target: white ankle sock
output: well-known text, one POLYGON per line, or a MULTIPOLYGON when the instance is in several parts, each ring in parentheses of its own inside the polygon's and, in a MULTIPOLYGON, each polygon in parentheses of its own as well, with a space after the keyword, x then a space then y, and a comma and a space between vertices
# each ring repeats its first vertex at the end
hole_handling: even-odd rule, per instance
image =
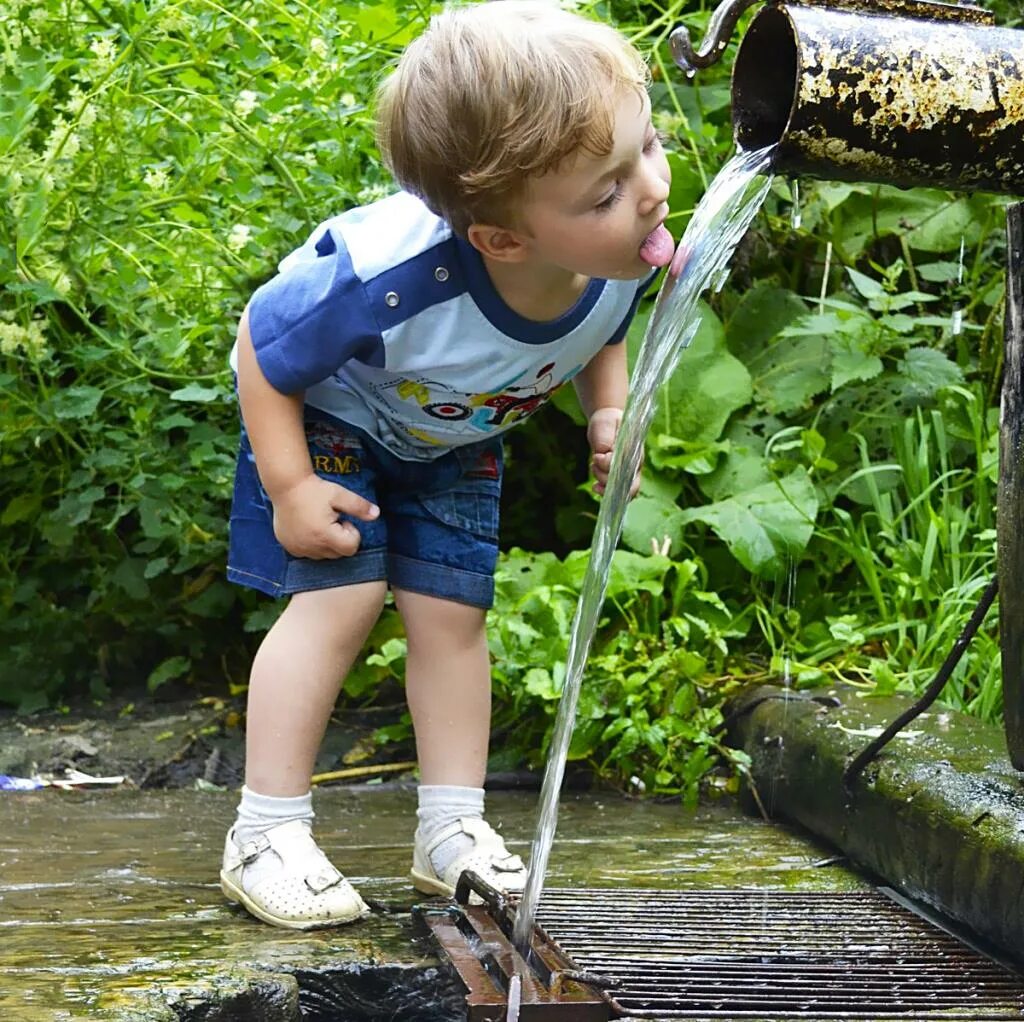
MULTIPOLYGON (((429 844, 438 833, 451 823, 463 817, 481 818, 484 810, 484 789, 449 785, 420 785, 417 790, 419 803, 417 837, 422 846, 429 844)), ((458 856, 471 849, 474 840, 466 834, 459 833, 442 842, 430 855, 431 864, 436 874, 440 875, 458 856)))
POLYGON ((308 820, 311 824, 315 816, 312 806, 312 793, 308 792, 303 795, 292 797, 280 797, 264 795, 243 786, 241 793, 241 800, 237 808, 236 837, 240 844, 254 839, 259 834, 275 826, 294 820, 308 820))
MULTIPOLYGON (((296 797, 280 797, 263 795, 243 786, 235 826, 235 840, 240 846, 255 839, 258 835, 275 826, 297 820, 313 823, 312 792, 296 797)), ((268 851, 246 867, 243 876, 243 887, 248 893, 257 882, 277 869, 280 864, 279 856, 268 851)))

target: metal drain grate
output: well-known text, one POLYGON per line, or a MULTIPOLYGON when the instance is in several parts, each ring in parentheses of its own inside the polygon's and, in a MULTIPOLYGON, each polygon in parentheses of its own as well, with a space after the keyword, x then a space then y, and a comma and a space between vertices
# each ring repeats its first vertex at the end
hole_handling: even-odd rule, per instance
POLYGON ((987 959, 879 892, 827 893, 720 890, 683 891, 578 889, 545 891, 539 922, 581 969, 613 980, 608 990, 620 1015, 654 1019, 805 1020, 1000 1020, 1024 1018, 1024 978, 987 959))

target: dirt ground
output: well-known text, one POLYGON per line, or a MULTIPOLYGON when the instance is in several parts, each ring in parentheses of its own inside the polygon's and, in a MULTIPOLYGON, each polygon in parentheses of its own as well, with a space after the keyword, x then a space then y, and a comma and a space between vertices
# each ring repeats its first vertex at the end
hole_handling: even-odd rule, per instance
MULTIPOLYGON (((99 704, 87 701, 27 716, 0 709, 0 774, 15 777, 61 779, 72 769, 95 777, 124 776, 126 785, 144 788, 238 787, 242 783, 244 764, 244 696, 233 699, 182 697, 158 700, 143 692, 138 699, 114 696, 99 704)), ((387 756, 372 748, 371 737, 376 728, 397 719, 400 709, 386 708, 380 710, 345 712, 333 718, 316 764, 318 773, 409 757, 410 749, 387 749, 387 756)), ((395 773, 385 773, 384 778, 395 779, 395 773)))

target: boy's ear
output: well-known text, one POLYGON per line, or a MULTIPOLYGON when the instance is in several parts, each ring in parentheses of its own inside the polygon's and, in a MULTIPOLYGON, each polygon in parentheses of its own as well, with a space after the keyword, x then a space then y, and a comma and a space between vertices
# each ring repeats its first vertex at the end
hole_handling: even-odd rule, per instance
POLYGON ((505 262, 519 262, 524 260, 528 253, 525 235, 512 229, 483 224, 472 224, 467 231, 467 240, 483 255, 493 260, 505 262))

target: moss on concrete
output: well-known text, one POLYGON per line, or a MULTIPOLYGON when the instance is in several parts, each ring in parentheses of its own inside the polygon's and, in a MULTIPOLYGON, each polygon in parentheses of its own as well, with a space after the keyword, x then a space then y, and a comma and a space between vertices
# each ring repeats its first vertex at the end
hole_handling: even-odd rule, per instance
POLYGON ((747 696, 751 711, 739 714, 732 728, 732 741, 751 755, 753 780, 759 800, 770 815, 800 823, 897 888, 961 922, 1016 961, 1024 963, 1024 781, 1009 763, 1002 732, 961 713, 933 709, 907 726, 866 769, 849 794, 843 788, 842 773, 876 733, 910 705, 909 698, 868 699, 854 689, 832 691, 840 704, 833 707, 781 689, 760 689, 747 696))

